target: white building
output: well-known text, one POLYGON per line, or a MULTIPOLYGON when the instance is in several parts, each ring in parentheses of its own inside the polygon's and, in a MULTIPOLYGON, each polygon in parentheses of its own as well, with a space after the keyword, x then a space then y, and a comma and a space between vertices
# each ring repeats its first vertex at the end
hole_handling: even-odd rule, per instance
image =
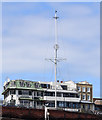
MULTIPOLYGON (((17 106, 21 107, 25 107, 30 108, 28 107, 41 109, 43 108, 45 103, 46 103, 50 104, 47 106, 51 108, 49 109, 54 109, 55 105, 55 83, 53 82, 37 82, 22 80, 10 80, 4 84, 4 90, 2 94, 4 95, 4 104, 7 105, 17 106)), ((57 88, 56 94, 57 92, 57 108, 60 109, 70 110, 77 111, 80 107, 80 98, 79 98, 77 90, 76 85, 73 81, 65 81, 67 82, 60 81, 62 82, 57 81, 56 90, 57 88)))

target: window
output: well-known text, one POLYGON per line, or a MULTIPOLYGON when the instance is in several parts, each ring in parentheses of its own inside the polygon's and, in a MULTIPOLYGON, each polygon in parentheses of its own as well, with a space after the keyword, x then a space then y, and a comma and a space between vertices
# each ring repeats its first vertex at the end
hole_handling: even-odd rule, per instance
POLYGON ((88 109, 90 109, 90 104, 88 104, 88 109))
POLYGON ((60 86, 64 89, 62 90, 67 90, 67 86, 66 85, 62 85, 60 86))
POLYGON ((83 92, 85 92, 85 87, 83 87, 83 92))
POLYGON ((15 90, 10 90, 10 94, 15 94, 15 90))
POLYGON ((17 82, 13 81, 9 84, 12 84, 9 86, 14 87, 16 86, 16 83, 17 82))
POLYGON ((22 91, 20 89, 18 92, 19 95, 22 95, 22 91))
POLYGON ((29 95, 32 95, 32 91, 29 91, 29 95))
POLYGON ((79 108, 79 104, 77 102, 76 104, 76 108, 78 109, 79 108))
POLYGON ((25 85, 26 83, 26 87, 31 87, 31 86, 30 82, 26 82, 25 85))
POLYGON ((57 92, 57 97, 61 97, 61 93, 57 92))
POLYGON ((73 108, 77 107, 76 106, 74 102, 73 104, 73 108))
POLYGON ((60 107, 64 107, 64 102, 60 101, 58 103, 59 108, 60 107))
POLYGON ((35 83, 35 88, 39 88, 40 86, 40 84, 39 83, 35 83))
POLYGON ((25 90, 22 90, 22 94, 25 95, 29 95, 29 91, 25 90))
POLYGON ((4 98, 8 97, 9 95, 9 90, 4 96, 4 98))
POLYGON ((25 87, 25 85, 24 81, 20 81, 22 82, 19 82, 20 86, 21 87, 25 87))
POLYGON ((70 104, 69 102, 68 107, 71 108, 71 103, 70 104))
POLYGON ((55 96, 55 92, 45 92, 45 96, 55 96))
POLYGON ((30 101, 26 100, 20 100, 20 106, 27 107, 31 106, 30 105, 30 101))
POLYGON ((90 92, 90 87, 87 87, 87 92, 90 92))
POLYGON ((41 106, 42 104, 42 102, 38 101, 37 102, 37 106, 41 106))
POLYGON ((85 109, 85 105, 83 103, 83 109, 85 109))
POLYGON ((76 94, 72 93, 70 93, 70 97, 76 97, 76 94))
POLYGON ((37 92, 37 96, 43 96, 43 92, 39 92, 41 91, 37 92))
POLYGON ((23 100, 20 100, 20 104, 23 104, 23 100))
MULTIPOLYGON (((50 102, 48 106, 51 107, 55 107, 55 103, 53 102, 51 102, 51 104, 50 102)), ((59 103, 58 102, 58 104, 59 104, 59 103)))
POLYGON ((81 87, 79 85, 78 87, 78 91, 81 91, 81 87))
POLYGON ((19 90, 18 93, 20 95, 32 95, 32 91, 26 90, 19 90))
POLYGON ((85 100, 86 99, 86 95, 83 95, 82 99, 85 100))
POLYGON ((63 93, 63 97, 69 97, 71 95, 68 93, 63 93))
POLYGON ((41 84, 42 89, 43 88, 47 88, 50 89, 50 84, 41 84))
POLYGON ((81 96, 82 95, 78 94, 79 98, 81 98, 81 96))
POLYGON ((87 100, 90 100, 90 95, 87 95, 87 100))
POLYGON ((11 100, 13 100, 13 95, 11 95, 11 100))

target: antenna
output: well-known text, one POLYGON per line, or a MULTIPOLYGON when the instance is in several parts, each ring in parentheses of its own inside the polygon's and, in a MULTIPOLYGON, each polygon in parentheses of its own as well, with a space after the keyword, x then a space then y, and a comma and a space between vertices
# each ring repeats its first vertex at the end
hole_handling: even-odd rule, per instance
POLYGON ((57 20, 59 17, 58 18, 56 14, 57 12, 55 9, 55 17, 53 17, 55 20, 55 39, 54 52, 54 58, 46 59, 44 60, 49 60, 54 63, 55 67, 55 110, 57 107, 57 98, 56 85, 57 81, 56 83, 57 79, 57 63, 63 60, 64 60, 66 59, 62 59, 57 57, 57 53, 59 48, 59 46, 57 42, 58 42, 57 33, 57 20))

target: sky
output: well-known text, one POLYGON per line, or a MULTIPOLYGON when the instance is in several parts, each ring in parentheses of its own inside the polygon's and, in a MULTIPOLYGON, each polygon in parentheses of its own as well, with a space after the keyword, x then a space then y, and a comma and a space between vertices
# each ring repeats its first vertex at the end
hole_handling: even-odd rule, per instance
POLYGON ((93 85, 94 97, 100 97, 100 5, 97 1, 96 3, 92 2, 74 2, 70 3, 66 2, 61 3, 59 2, 42 2, 36 3, 32 2, 4 2, 2 5, 2 85, 7 78, 14 79, 22 79, 36 81, 54 81, 54 65, 51 61, 46 61, 45 58, 54 58, 54 49, 53 47, 55 42, 54 39, 54 21, 53 17, 54 15, 54 11, 57 10, 57 15, 59 18, 57 23, 58 27, 58 42, 59 46, 58 55, 59 58, 66 58, 66 60, 59 63, 58 62, 57 79, 65 81, 71 80, 75 82, 83 81, 87 81, 93 85))

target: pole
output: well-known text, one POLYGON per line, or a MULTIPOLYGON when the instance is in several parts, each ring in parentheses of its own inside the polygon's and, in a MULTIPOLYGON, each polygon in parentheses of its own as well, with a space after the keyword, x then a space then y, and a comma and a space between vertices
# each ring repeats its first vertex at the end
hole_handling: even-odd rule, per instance
POLYGON ((59 48, 58 44, 57 43, 57 19, 60 18, 56 16, 57 11, 55 11, 55 17, 53 17, 55 20, 55 40, 54 51, 54 55, 55 53, 54 59, 49 58, 51 59, 47 59, 45 60, 49 60, 54 63, 55 67, 54 69, 55 69, 55 110, 57 107, 57 92, 56 91, 57 91, 56 87, 57 83, 56 80, 57 82, 57 62, 59 62, 63 60, 64 60, 66 59, 61 59, 60 57, 60 60, 57 56, 57 52, 59 48))
POLYGON ((47 120, 47 108, 45 104, 45 120, 47 120))
MULTIPOLYGON (((57 49, 55 48, 55 110, 57 108, 57 99, 56 96, 58 96, 56 95, 56 78, 57 78, 57 49)), ((55 46, 56 47, 56 46, 55 46)))
POLYGON ((57 97, 56 88, 57 74, 57 51, 59 47, 57 43, 57 21, 58 17, 56 15, 57 11, 55 11, 55 18, 54 16, 55 20, 55 44, 54 48, 55 52, 55 57, 54 61, 55 65, 55 110, 57 107, 57 97))

